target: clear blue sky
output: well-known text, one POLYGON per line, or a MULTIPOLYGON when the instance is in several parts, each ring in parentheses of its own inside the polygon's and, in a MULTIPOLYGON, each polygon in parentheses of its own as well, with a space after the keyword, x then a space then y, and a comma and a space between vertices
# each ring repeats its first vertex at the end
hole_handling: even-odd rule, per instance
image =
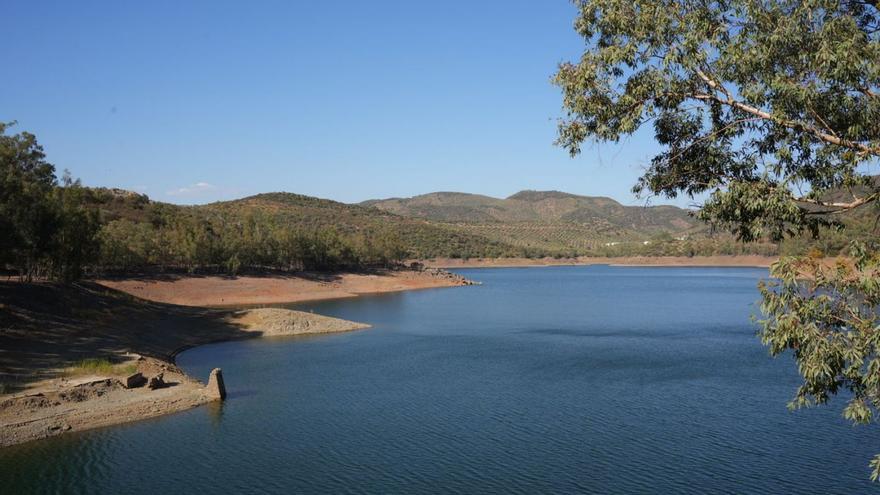
POLYGON ((575 11, 569 1, 510 1, 378 2, 39 2, 6 2, 0 24, 6 43, 0 119, 19 121, 17 129, 35 133, 59 171, 66 168, 88 185, 120 187, 144 192, 160 201, 199 203, 271 191, 290 191, 348 202, 445 190, 462 191, 504 197, 522 189, 555 189, 581 194, 611 196, 627 204, 641 204, 628 191, 656 148, 649 130, 620 145, 591 145, 575 160, 553 145, 556 119, 562 115, 559 91, 548 82, 560 61, 576 58, 584 44, 571 28, 575 11))

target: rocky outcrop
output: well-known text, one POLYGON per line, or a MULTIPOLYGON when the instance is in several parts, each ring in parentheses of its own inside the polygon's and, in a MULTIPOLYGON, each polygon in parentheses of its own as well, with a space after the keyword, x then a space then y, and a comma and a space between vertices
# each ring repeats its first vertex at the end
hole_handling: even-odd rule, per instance
POLYGON ((226 392, 221 368, 214 368, 210 374, 206 390, 206 394, 210 399, 217 400, 224 400, 226 396, 226 392))
POLYGON ((150 378, 147 385, 149 389, 154 390, 167 387, 168 386, 164 379, 164 373, 159 373, 159 374, 150 378))
POLYGON ((146 384, 147 380, 142 373, 136 372, 121 379, 123 386, 127 389, 137 388, 146 384))
POLYGON ((427 274, 434 278, 446 280, 450 282, 454 285, 464 286, 475 285, 481 285, 480 283, 469 279, 463 276, 441 268, 430 268, 419 262, 412 262, 409 267, 412 270, 427 274))

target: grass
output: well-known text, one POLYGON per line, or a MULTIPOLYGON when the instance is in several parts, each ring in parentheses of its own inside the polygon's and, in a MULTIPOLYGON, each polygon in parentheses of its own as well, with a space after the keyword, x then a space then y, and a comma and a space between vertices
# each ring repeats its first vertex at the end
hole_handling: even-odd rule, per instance
POLYGON ((137 365, 133 363, 116 364, 105 358, 90 358, 76 362, 66 370, 66 374, 70 376, 91 374, 100 375, 120 375, 131 374, 137 371, 137 365))

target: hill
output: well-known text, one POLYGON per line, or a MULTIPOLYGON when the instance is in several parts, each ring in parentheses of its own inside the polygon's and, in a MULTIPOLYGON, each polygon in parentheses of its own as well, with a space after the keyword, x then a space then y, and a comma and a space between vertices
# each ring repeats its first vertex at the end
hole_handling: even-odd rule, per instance
POLYGON ((826 231, 818 242, 803 236, 788 240, 781 247, 771 243, 741 244, 725 233, 713 233, 682 209, 670 206, 627 207, 609 198, 580 196, 556 191, 522 191, 504 199, 453 192, 439 192, 408 198, 397 198, 349 204, 291 193, 266 193, 235 200, 195 206, 183 206, 153 201, 143 195, 108 189, 87 189, 89 204, 100 212, 102 266, 127 270, 152 267, 235 272, 240 268, 303 269, 335 269, 388 264, 401 259, 537 257, 665 255, 678 256, 729 254, 796 254, 815 249, 831 255, 843 251, 851 238, 871 238, 876 232, 873 222, 861 217, 844 232, 826 231))
POLYGON ((102 252, 104 257, 114 259, 109 264, 125 269, 154 265, 185 268, 226 265, 247 267, 260 266, 283 269, 298 268, 322 269, 346 266, 385 264, 403 258, 458 257, 501 257, 530 255, 525 250, 460 229, 419 219, 406 218, 378 209, 290 193, 266 193, 235 200, 194 206, 183 206, 154 201, 145 196, 117 190, 98 188, 86 190, 88 204, 99 211, 102 222, 102 252), (292 266, 278 262, 283 259, 300 260, 292 266))
POLYGON ((581 196, 557 191, 521 191, 505 199, 455 192, 436 192, 408 198, 397 198, 367 201, 361 204, 406 217, 435 222, 453 230, 481 235, 492 240, 524 249, 581 254, 591 253, 611 242, 640 242, 662 234, 681 237, 705 231, 705 227, 689 215, 689 211, 672 206, 625 206, 610 198, 581 196))
POLYGON ((372 207, 348 204, 291 193, 266 193, 231 201, 221 202, 195 207, 196 210, 213 218, 238 218, 244 215, 264 215, 272 218, 274 222, 284 224, 299 230, 333 229, 344 235, 373 234, 384 233, 399 239, 405 248, 409 257, 418 258, 450 256, 519 256, 525 253, 507 244, 491 240, 481 235, 441 224, 414 218, 408 218, 372 207))
MULTIPOLYGON (((377 244, 379 238, 398 242, 405 258, 457 257, 486 257, 572 256, 591 253, 611 242, 639 242, 660 234, 677 235, 698 231, 701 227, 682 209, 666 206, 645 208, 624 206, 609 198, 593 198, 558 192, 523 191, 507 199, 498 199, 479 195, 449 192, 434 193, 417 197, 349 204, 291 193, 266 193, 235 200, 195 206, 182 206, 153 201, 143 195, 112 189, 90 189, 91 204, 100 210, 105 226, 105 236, 118 231, 119 241, 130 247, 139 230, 158 230, 167 234, 158 238, 195 238, 192 242, 212 242, 208 251, 228 250, 226 246, 239 240, 253 243, 268 242, 266 231, 310 233, 321 231, 346 239, 354 239, 353 244, 377 244), (181 233, 177 236, 168 233, 183 223, 190 229, 204 230, 203 234, 181 233)), ((142 237, 157 238, 156 233, 140 233, 142 237)), ((216 258, 216 254, 206 253, 207 258, 216 258)))

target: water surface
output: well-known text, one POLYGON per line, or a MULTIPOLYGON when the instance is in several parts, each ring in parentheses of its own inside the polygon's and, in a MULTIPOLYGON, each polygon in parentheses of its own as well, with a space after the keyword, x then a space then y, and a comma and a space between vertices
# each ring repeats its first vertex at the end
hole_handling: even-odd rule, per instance
POLYGON ((0 451, 0 492, 141 493, 363 493, 476 492, 519 493, 863 493, 876 488, 867 481, 869 458, 880 451, 880 435, 874 427, 853 427, 839 416, 841 399, 834 406, 790 413, 785 406, 799 382, 792 358, 771 359, 756 338, 751 318, 758 295, 755 285, 767 270, 720 268, 649 268, 592 266, 458 271, 485 284, 481 286, 419 291, 295 306, 374 325, 369 331, 301 338, 277 338, 209 345, 186 352, 177 360, 184 369, 204 379, 212 367, 222 366, 230 394, 227 402, 145 422, 71 435, 0 451))

